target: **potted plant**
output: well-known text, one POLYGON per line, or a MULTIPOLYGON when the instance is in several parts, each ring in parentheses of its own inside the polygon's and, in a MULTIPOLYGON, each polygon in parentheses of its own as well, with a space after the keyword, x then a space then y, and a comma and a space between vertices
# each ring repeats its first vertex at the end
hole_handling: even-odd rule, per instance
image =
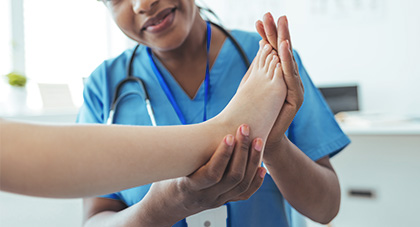
POLYGON ((6 75, 7 79, 8 77, 8 82, 11 86, 20 87, 25 87, 27 80, 26 76, 23 75, 15 72, 12 72, 6 75))
POLYGON ((8 112, 15 113, 23 112, 26 108, 27 91, 26 90, 27 77, 24 75, 16 72, 12 72, 6 75, 6 77, 9 85, 11 85, 7 96, 8 112))

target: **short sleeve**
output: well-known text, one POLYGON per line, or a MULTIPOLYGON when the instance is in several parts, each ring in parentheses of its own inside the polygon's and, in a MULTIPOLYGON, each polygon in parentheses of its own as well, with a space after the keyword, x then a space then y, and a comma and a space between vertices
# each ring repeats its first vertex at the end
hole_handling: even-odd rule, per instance
POLYGON ((331 157, 339 152, 350 143, 349 139, 343 132, 336 121, 332 112, 318 89, 314 85, 302 63, 299 54, 294 50, 294 55, 299 68, 299 72, 304 88, 304 100, 302 105, 289 128, 288 133, 288 138, 308 156, 315 161, 327 155, 331 157))
POLYGON ((104 123, 103 102, 101 84, 103 84, 101 80, 101 74, 104 70, 101 66, 96 69, 86 81, 84 85, 83 97, 84 101, 79 111, 76 121, 78 123, 104 123))

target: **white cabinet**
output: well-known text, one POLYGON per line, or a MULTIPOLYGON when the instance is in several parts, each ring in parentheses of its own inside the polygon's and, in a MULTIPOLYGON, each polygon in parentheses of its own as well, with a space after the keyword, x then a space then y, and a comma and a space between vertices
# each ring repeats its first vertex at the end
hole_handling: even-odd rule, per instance
POLYGON ((420 123, 407 122, 403 124, 377 127, 357 127, 343 128, 352 140, 351 144, 341 153, 331 160, 340 180, 342 195, 341 209, 339 214, 333 222, 331 226, 346 227, 369 227, 420 226, 420 198, 419 194, 420 190, 420 123))

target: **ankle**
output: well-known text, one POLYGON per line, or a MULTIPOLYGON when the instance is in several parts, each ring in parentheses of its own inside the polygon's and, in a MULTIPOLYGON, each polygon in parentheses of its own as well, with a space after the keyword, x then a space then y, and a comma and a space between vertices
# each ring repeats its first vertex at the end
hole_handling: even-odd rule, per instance
POLYGON ((225 136, 229 134, 235 135, 237 129, 242 123, 237 123, 234 119, 230 117, 223 111, 223 112, 208 121, 207 122, 211 128, 215 135, 216 134, 220 136, 225 136))

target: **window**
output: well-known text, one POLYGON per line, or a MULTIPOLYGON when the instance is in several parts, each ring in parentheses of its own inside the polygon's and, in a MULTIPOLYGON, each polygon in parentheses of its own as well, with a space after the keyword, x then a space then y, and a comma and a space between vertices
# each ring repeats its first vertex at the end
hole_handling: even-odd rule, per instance
MULTIPOLYGON (((74 0, 70 2, 65 2, 53 0, 5 0, 0 2, 0 76, 4 75, 12 71, 24 73, 29 79, 27 87, 28 95, 27 106, 33 109, 39 109, 42 105, 37 83, 51 83, 68 84, 74 101, 77 106, 82 103, 82 78, 88 77, 95 68, 105 60, 118 55, 127 48, 134 45, 116 26, 103 3, 95 0, 74 0)), ((3 77, 0 77, 0 106, 4 110, 3 106, 11 102, 6 93, 10 90, 3 77)))
POLYGON ((0 57, 0 75, 4 75, 8 73, 12 70, 12 54, 11 46, 12 43, 11 38, 11 27, 10 2, 8 1, 0 1, 0 57))
POLYGON ((26 62, 26 73, 28 77, 39 82, 47 83, 56 82, 66 82, 74 80, 80 80, 84 77, 88 77, 93 70, 104 60, 111 57, 109 42, 110 38, 108 37, 110 20, 105 7, 102 3, 92 0, 76 0, 69 2, 65 2, 53 0, 40 0, 36 1, 28 0, 24 0, 24 35, 26 62))
POLYGON ((37 1, 27 0, 9 0, 0 2, 0 24, 1 28, 0 45, 0 74, 4 75, 19 67, 19 71, 24 71, 29 78, 37 82, 64 82, 89 76, 92 71, 104 60, 117 55, 132 44, 117 27, 112 20, 105 6, 100 2, 93 0, 76 0, 64 3, 56 0, 41 0, 37 1), (21 33, 16 27, 24 27, 21 33), (17 60, 13 63, 13 55, 17 60))
POLYGON ((6 101, 5 95, 5 91, 7 87, 6 82, 4 75, 8 74, 12 69, 12 54, 11 45, 11 30, 10 1, 0 1, 0 112, 6 101))

